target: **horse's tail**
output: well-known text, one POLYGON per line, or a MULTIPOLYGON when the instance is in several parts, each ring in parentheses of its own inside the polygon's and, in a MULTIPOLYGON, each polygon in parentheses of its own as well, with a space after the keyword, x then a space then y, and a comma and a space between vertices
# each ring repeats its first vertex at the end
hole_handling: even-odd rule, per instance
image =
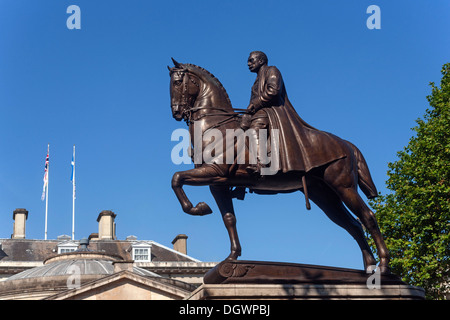
POLYGON ((358 174, 358 184, 361 189, 368 199, 372 199, 378 196, 378 192, 376 187, 373 181, 367 164, 364 157, 360 151, 356 146, 351 143, 347 141, 347 142, 351 147, 355 156, 357 162, 358 174))

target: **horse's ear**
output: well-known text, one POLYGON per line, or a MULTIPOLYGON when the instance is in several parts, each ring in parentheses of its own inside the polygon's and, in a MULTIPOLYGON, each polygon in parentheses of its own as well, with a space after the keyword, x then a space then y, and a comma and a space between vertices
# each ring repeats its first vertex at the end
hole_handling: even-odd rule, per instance
POLYGON ((179 64, 173 57, 171 58, 176 68, 180 68, 181 66, 180 62, 179 64))
POLYGON ((172 71, 172 69, 168 66, 166 67, 169 69, 167 70, 172 71))

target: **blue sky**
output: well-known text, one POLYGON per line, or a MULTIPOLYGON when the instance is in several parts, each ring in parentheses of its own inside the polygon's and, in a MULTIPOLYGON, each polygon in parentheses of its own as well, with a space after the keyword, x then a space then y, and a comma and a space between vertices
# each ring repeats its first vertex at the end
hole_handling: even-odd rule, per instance
MULTIPOLYGON (((206 201, 215 212, 210 216, 195 217, 184 214, 170 187, 173 172, 190 169, 193 165, 174 165, 169 155, 176 143, 169 140, 174 129, 187 127, 171 118, 167 66, 173 57, 181 62, 198 64, 211 72, 223 83, 235 108, 247 108, 255 75, 248 71, 246 63, 249 52, 259 49, 267 53, 270 65, 276 65, 282 73, 290 99, 300 116, 313 126, 351 141, 363 152, 379 191, 386 193, 387 165, 408 142, 416 119, 425 113, 430 80, 439 83, 441 66, 449 60, 450 3, 446 1, 188 1, 104 1, 62 0, 30 1, 0 0, 0 165, 0 238, 9 238, 12 232, 12 211, 23 206, 29 211, 26 234, 30 239, 43 239, 45 203, 40 200, 47 144, 50 143, 50 168, 48 237, 53 239, 62 234, 71 234, 72 186, 70 181, 72 146, 77 145, 77 191, 75 237, 79 239, 99 230, 96 219, 101 210, 112 210, 116 213, 117 234, 120 239, 132 235, 168 246, 178 233, 188 234, 188 254, 203 261, 220 261, 228 255, 229 241, 218 210, 207 187, 185 187, 192 202, 206 201), (377 4, 381 10, 381 30, 369 30, 366 26, 367 6, 377 4), (81 30, 68 30, 66 8, 73 3, 81 8, 81 30)), ((312 211, 306 211, 302 193, 268 196, 248 195, 245 201, 235 201, 238 229, 243 249, 242 259, 295 262, 357 268, 362 268, 361 255, 355 241, 342 229, 332 223, 314 204, 312 211)))

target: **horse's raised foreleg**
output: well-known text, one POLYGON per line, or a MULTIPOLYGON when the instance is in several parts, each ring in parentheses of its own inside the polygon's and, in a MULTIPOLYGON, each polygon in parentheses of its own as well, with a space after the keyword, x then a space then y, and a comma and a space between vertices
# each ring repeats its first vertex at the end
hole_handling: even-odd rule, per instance
POLYGON ((241 254, 241 248, 237 232, 236 223, 236 219, 235 215, 232 201, 232 197, 230 187, 226 186, 210 186, 211 192, 215 199, 221 213, 224 223, 229 235, 231 245, 230 254, 226 259, 231 260, 236 260, 241 254))
POLYGON ((182 187, 186 184, 189 185, 201 186, 202 185, 209 185, 216 182, 225 179, 219 176, 215 170, 208 166, 204 167, 203 166, 197 168, 185 171, 176 172, 173 176, 172 181, 172 187, 181 205, 184 212, 193 215, 206 215, 212 213, 212 211, 206 203, 202 202, 199 203, 194 207, 186 195, 182 187))

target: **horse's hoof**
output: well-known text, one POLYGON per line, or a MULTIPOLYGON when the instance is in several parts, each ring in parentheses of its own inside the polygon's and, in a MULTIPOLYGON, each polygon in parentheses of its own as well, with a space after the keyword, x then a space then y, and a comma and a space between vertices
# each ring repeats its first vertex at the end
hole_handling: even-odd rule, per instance
POLYGON ((385 275, 389 275, 391 274, 391 270, 389 266, 387 265, 381 265, 381 263, 378 267, 379 271, 380 269, 380 274, 385 275))
POLYGON ((188 212, 188 213, 192 215, 196 215, 201 216, 211 214, 212 212, 211 208, 204 202, 200 202, 188 212))
POLYGON ((368 254, 363 254, 364 259, 363 260, 364 265, 365 267, 366 273, 370 273, 374 272, 376 268, 377 262, 373 256, 368 254))
POLYGON ((237 260, 238 257, 241 256, 241 252, 240 250, 238 251, 231 251, 230 255, 224 260, 237 260))

